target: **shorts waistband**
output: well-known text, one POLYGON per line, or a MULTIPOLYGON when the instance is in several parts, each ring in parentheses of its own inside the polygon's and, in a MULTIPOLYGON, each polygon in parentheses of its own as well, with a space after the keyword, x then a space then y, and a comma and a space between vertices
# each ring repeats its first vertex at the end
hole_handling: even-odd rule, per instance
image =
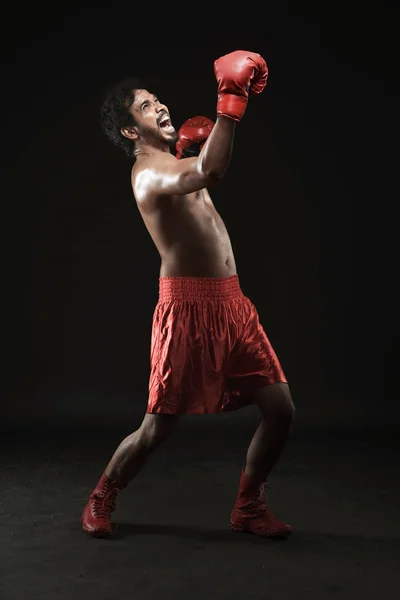
POLYGON ((170 301, 174 300, 183 301, 188 300, 192 301, 213 300, 231 300, 243 297, 243 293, 240 287, 238 275, 225 278, 191 277, 163 277, 159 278, 159 301, 170 301))

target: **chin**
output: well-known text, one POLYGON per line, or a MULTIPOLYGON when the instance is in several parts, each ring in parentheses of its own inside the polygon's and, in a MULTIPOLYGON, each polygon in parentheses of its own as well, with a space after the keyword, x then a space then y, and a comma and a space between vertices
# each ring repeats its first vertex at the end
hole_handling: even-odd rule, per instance
POLYGON ((178 134, 176 130, 174 128, 174 130, 169 136, 170 143, 175 145, 178 139, 178 134))
POLYGON ((165 137, 165 138, 169 146, 171 151, 175 152, 175 148, 177 140, 178 140, 178 136, 176 131, 174 131, 174 132, 165 137))

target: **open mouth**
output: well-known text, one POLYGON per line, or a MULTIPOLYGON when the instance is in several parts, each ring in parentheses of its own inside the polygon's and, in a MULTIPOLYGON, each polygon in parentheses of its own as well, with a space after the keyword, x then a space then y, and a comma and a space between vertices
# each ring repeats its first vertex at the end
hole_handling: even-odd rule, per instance
POLYGON ((168 116, 163 116, 159 123, 159 128, 168 133, 174 131, 174 127, 172 125, 170 120, 168 116))

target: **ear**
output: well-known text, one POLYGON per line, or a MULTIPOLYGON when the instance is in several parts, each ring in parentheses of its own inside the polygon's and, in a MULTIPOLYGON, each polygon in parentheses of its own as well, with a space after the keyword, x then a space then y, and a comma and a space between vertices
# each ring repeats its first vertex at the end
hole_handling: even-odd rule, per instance
POLYGON ((135 128, 131 126, 132 127, 125 127, 120 130, 122 135, 127 138, 131 140, 135 140, 139 137, 137 132, 135 128))

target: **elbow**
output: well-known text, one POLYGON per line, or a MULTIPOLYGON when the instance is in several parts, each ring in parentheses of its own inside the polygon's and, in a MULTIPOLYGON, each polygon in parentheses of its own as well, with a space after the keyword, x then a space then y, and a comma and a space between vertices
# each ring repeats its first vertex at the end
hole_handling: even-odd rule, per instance
POLYGON ((225 169, 220 169, 211 167, 207 168, 202 161, 199 165, 199 169, 203 178, 204 178, 206 187, 213 185, 219 182, 223 177, 225 173, 225 169))
POLYGON ((216 172, 214 171, 210 171, 212 172, 208 172, 204 173, 205 187, 210 187, 216 184, 222 179, 223 175, 223 173, 216 172))

